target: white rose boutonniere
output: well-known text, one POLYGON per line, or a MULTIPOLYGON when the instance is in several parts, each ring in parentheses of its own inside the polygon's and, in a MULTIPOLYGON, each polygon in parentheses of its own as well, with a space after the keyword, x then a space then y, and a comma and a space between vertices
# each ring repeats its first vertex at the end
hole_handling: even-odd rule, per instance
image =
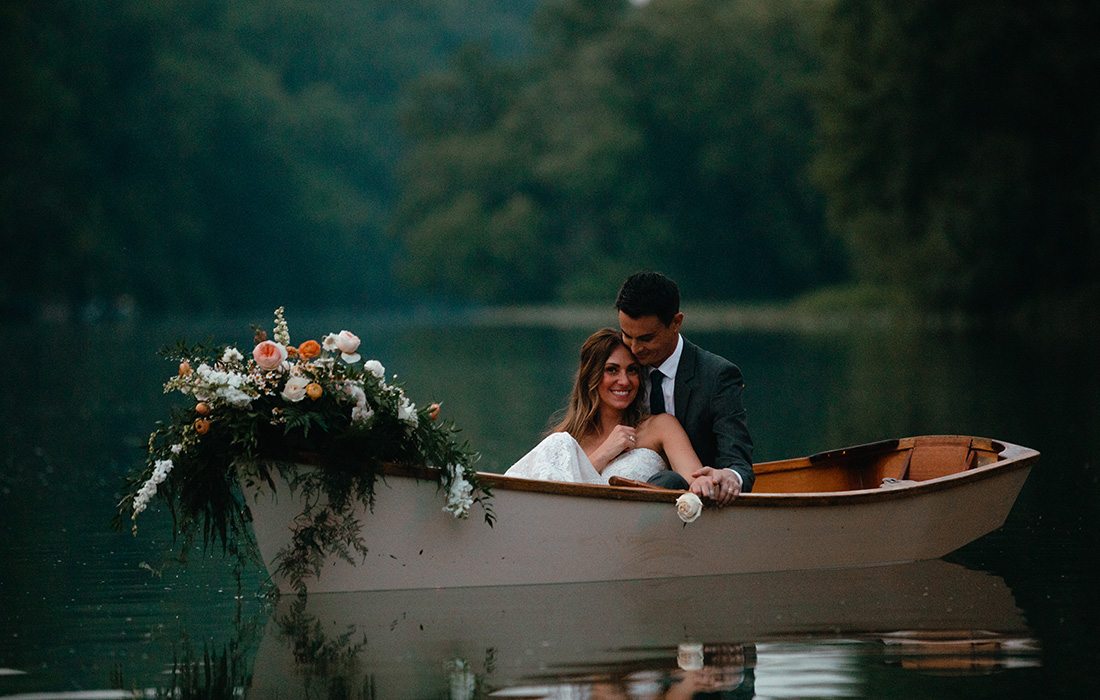
POLYGON ((702 502, 698 496, 691 492, 681 495, 676 502, 677 514, 682 521, 686 524, 694 521, 700 516, 703 506, 702 502))

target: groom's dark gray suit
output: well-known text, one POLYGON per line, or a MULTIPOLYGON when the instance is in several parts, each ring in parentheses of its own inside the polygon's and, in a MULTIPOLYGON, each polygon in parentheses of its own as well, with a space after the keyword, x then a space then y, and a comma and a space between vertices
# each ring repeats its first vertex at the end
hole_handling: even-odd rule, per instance
MULTIPOLYGON (((742 478, 742 493, 751 491, 754 480, 752 465, 752 441, 746 424, 746 413, 742 401, 744 382, 740 369, 724 358, 702 349, 685 340, 675 375, 674 399, 675 413, 703 465, 718 468, 731 468, 742 478)), ((662 472, 672 475, 676 472, 662 472)))

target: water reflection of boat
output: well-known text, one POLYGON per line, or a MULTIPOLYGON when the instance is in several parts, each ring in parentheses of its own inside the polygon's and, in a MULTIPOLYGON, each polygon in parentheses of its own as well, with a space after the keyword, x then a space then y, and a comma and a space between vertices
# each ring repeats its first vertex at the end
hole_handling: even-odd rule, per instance
POLYGON ((654 672, 666 679, 688 670, 717 669, 737 683, 756 682, 762 674, 753 657, 785 642, 877 639, 887 660, 909 663, 916 655, 902 652, 896 641, 955 630, 964 638, 1027 640, 1029 631, 1009 589, 1001 578, 940 560, 902 565, 853 569, 571 584, 312 594, 306 598, 283 596, 264 633, 253 670, 253 694, 258 697, 293 697, 322 694, 321 687, 371 688, 368 697, 421 697, 445 695, 452 683, 485 691, 558 682, 593 682, 610 678, 645 678, 654 672), (703 645, 699 668, 690 668, 684 660, 685 644, 703 645), (737 654, 743 654, 741 676, 736 666, 737 654))
MULTIPOLYGON (((788 460, 758 464, 755 490, 725 509, 705 511, 700 519, 683 528, 672 505, 679 492, 656 489, 534 481, 484 474, 493 488, 497 525, 491 529, 475 522, 456 521, 440 511, 434 470, 400 470, 388 475, 372 512, 360 514, 368 556, 356 565, 331 556, 319 578, 307 582, 312 592, 618 580, 867 566, 937 558, 1001 526, 1039 453, 1026 448, 981 438, 942 436, 891 440, 788 460)), ((257 541, 268 569, 274 571, 277 554, 290 543, 287 525, 302 508, 284 481, 279 481, 274 496, 258 495, 250 501, 257 541)), ((285 591, 290 585, 275 577, 285 591)))

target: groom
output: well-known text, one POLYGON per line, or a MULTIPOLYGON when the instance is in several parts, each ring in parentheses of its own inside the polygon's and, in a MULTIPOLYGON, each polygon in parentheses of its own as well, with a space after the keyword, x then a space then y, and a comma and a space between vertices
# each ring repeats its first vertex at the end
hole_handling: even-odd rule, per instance
MULTIPOLYGON (((680 297, 677 284, 658 272, 639 272, 629 276, 620 289, 616 302, 623 341, 647 370, 651 413, 670 412, 681 422, 702 464, 707 465, 697 472, 689 490, 700 496, 709 497, 720 505, 729 505, 740 493, 751 491, 754 479, 752 467, 752 442, 746 424, 746 413, 742 405, 743 377, 737 366, 686 341, 679 333, 684 314, 679 310, 680 297)), ((688 489, 686 481, 674 471, 664 470, 650 479, 650 483, 667 488, 688 489)))

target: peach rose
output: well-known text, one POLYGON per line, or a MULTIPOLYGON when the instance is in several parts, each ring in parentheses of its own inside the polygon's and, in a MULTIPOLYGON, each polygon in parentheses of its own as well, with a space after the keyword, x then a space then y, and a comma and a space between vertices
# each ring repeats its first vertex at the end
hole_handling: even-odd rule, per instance
POLYGON ((211 426, 211 421, 205 418, 198 418, 193 423, 194 429, 198 435, 205 435, 209 430, 211 426))
POLYGON ((211 411, 210 405, 204 402, 198 402, 195 407, 195 412, 202 416, 208 415, 211 411))
POLYGON ((253 351, 253 357, 260 368, 268 371, 276 369, 287 359, 288 355, 286 348, 282 345, 269 340, 264 340, 256 345, 253 351))
POLYGON ((340 333, 333 336, 333 341, 336 347, 341 353, 342 359, 347 363, 352 364, 357 362, 362 358, 357 352, 361 341, 356 335, 346 330, 342 330, 340 333))
POLYGON ((361 342, 359 338, 354 334, 346 330, 342 330, 335 338, 335 342, 338 349, 343 353, 348 354, 352 354, 356 352, 361 342))
POLYGON ((187 360, 180 361, 178 372, 178 376, 183 377, 190 375, 192 371, 192 368, 190 364, 187 360))
POLYGON ((312 382, 306 386, 306 394, 311 400, 316 401, 322 396, 323 392, 321 385, 315 382, 312 382))
POLYGON ((307 360, 319 357, 321 353, 321 346, 316 340, 308 340, 300 344, 298 350, 298 354, 302 359, 307 360))

